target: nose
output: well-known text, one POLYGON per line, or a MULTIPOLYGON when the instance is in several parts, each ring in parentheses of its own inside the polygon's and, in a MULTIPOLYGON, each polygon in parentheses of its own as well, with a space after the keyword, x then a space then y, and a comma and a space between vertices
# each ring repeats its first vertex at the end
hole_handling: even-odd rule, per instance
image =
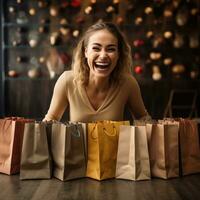
POLYGON ((99 56, 101 58, 106 58, 108 56, 106 51, 105 50, 101 50, 99 56))

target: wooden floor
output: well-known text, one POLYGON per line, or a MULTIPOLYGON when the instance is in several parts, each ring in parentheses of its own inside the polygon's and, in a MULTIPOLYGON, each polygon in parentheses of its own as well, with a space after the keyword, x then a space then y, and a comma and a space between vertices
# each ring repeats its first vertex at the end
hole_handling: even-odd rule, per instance
POLYGON ((196 175, 185 176, 185 177, 168 180, 157 179, 153 179, 149 181, 143 181, 137 182, 122 180, 118 180, 114 179, 102 181, 101 182, 87 178, 70 181, 66 182, 62 182, 54 178, 49 180, 33 180, 19 181, 19 175, 9 176, 0 174, 0 200, 58 200, 118 200, 127 200, 131 199, 140 200, 181 200, 200 200, 200 174, 196 175))

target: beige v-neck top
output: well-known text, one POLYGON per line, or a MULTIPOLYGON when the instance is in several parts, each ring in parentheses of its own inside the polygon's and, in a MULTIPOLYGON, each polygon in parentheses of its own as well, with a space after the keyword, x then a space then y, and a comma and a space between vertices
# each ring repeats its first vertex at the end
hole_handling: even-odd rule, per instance
POLYGON ((45 117, 46 120, 59 120, 68 106, 69 110, 70 121, 79 122, 91 122, 99 120, 123 120, 124 110, 126 104, 131 105, 131 111, 135 118, 139 118, 143 117, 148 114, 144 106, 141 95, 139 87, 134 77, 130 74, 124 75, 121 82, 117 84, 112 86, 109 91, 101 106, 96 110, 93 107, 89 100, 85 89, 82 85, 78 84, 74 81, 73 71, 65 71, 59 78, 56 83, 54 89, 53 95, 50 106, 48 112, 45 117))

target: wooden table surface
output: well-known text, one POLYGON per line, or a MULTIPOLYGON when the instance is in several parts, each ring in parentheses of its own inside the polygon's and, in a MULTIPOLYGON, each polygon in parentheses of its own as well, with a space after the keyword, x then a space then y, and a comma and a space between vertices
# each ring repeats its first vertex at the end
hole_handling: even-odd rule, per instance
POLYGON ((187 200, 200 200, 200 174, 186 176, 181 178, 169 179, 171 180, 154 179, 147 181, 141 181, 137 182, 124 180, 110 179, 111 180, 97 181, 92 179, 86 178, 65 182, 62 182, 55 178, 48 180, 33 180, 19 181, 19 175, 7 176, 9 175, 0 174, 0 200, 58 200, 101 200, 127 200, 131 199, 140 200, 181 200, 179 199, 187 200))

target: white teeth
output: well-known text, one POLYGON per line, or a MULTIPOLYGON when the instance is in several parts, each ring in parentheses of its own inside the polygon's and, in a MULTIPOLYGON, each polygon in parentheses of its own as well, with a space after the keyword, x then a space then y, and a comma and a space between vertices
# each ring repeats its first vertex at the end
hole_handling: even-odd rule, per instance
POLYGON ((100 63, 98 62, 94 64, 101 66, 106 66, 110 64, 108 63, 100 63))

